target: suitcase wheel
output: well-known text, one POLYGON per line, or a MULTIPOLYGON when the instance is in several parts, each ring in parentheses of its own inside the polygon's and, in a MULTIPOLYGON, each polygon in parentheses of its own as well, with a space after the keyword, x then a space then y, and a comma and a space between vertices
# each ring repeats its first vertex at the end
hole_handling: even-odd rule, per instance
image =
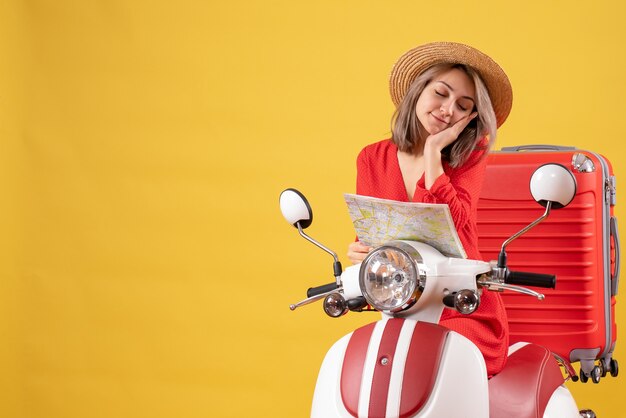
POLYGON ((598 384, 602 376, 602 371, 600 367, 598 366, 594 366, 590 373, 587 373, 581 369, 580 370, 580 381, 583 383, 587 383, 589 379, 590 376, 592 381, 592 382, 598 384))
POLYGON ((607 363, 606 359, 602 358, 599 362, 599 366, 601 370, 601 377, 605 377, 609 372, 614 378, 618 375, 619 369, 617 360, 611 358, 607 365, 607 363))
POLYGON ((599 362, 601 364, 599 364, 602 374, 601 372, 601 377, 605 377, 610 370, 610 362, 607 366, 607 363, 603 357, 599 362))
POLYGON ((600 380, 602 375, 602 371, 599 366, 594 366, 594 367, 591 372, 591 376, 592 382, 597 384, 600 380))
POLYGON ((617 360, 613 359, 611 359, 610 364, 610 372, 611 376, 616 377, 618 376, 619 369, 617 360))

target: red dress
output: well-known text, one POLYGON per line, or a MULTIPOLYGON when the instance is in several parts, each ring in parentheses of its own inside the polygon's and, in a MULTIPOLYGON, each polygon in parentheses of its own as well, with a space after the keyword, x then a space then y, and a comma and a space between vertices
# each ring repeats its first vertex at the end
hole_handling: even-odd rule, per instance
MULTIPOLYGON (((478 150, 473 152, 466 162, 461 167, 451 168, 444 160, 443 164, 444 174, 437 178, 430 190, 426 190, 424 176, 418 181, 412 202, 443 203, 448 204, 461 241, 470 259, 482 259, 478 249, 478 239, 476 225, 477 203, 482 185, 486 162, 482 156, 485 151, 478 150)), ((487 371, 490 376, 499 372, 505 364, 508 347, 508 326, 505 309, 499 294, 484 290, 478 310, 470 315, 462 315, 451 309, 445 309, 440 323, 472 340, 479 348, 486 361, 487 371)), ((397 146, 390 140, 384 140, 365 147, 360 153, 357 159, 357 194, 399 201, 409 201, 404 182, 397 158, 397 146)))

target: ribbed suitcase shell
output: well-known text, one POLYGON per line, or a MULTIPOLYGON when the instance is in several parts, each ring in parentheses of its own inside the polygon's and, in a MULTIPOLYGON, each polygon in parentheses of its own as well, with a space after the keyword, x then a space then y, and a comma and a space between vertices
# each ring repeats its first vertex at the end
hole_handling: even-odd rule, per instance
POLYGON ((489 154, 485 179, 478 206, 479 248, 485 260, 496 260, 502 244, 506 239, 543 214, 545 210, 533 200, 529 187, 530 178, 535 169, 546 163, 558 163, 568 168, 574 175, 577 185, 576 195, 567 207, 552 211, 547 219, 508 245, 508 267, 512 270, 557 274, 556 289, 538 289, 547 296, 543 301, 524 295, 508 292, 502 294, 509 319, 511 344, 520 341, 532 342, 545 346, 571 362, 580 361, 582 370, 589 374, 596 359, 611 360, 617 334, 615 319, 615 296, 617 289, 619 270, 619 243, 613 209, 615 202, 615 182, 609 162, 598 154, 570 147, 528 146, 507 148, 489 154), (580 172, 572 166, 572 156, 580 152, 593 162, 594 172, 580 172))

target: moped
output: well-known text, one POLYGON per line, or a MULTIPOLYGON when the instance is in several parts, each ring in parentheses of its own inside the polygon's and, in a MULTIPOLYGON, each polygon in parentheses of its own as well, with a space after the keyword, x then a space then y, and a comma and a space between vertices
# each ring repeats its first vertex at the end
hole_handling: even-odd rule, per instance
POLYGON ((401 240, 388 242, 372 250, 362 263, 343 269, 337 254, 303 232, 312 223, 312 210, 306 198, 297 189, 287 189, 280 194, 281 211, 287 222, 296 227, 302 237, 333 256, 334 282, 309 289, 306 299, 290 306, 291 310, 322 299, 324 312, 331 317, 339 317, 351 311, 377 310, 383 319, 359 328, 338 340, 327 353, 320 369, 313 397, 311 416, 320 418, 339 417, 429 417, 512 418, 541 417, 545 418, 596 417, 592 410, 580 410, 564 382, 578 377, 572 366, 545 348, 534 344, 517 343, 510 347, 505 368, 498 375, 488 378, 484 359, 478 348, 467 338, 438 324, 444 309, 455 309, 462 314, 470 315, 479 307, 482 291, 514 291, 543 300, 544 295, 524 286, 554 288, 556 276, 508 270, 506 258, 506 245, 548 217, 552 209, 566 206, 574 197, 576 185, 574 176, 563 165, 547 164, 536 169, 529 182, 533 199, 546 208, 544 214, 504 242, 498 260, 493 262, 447 257, 423 242, 401 240))

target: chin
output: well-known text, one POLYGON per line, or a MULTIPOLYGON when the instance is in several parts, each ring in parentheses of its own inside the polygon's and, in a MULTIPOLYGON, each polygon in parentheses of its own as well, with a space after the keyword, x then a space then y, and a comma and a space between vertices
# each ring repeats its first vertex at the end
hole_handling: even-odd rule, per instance
POLYGON ((436 127, 425 127, 426 132, 430 135, 434 135, 440 133, 443 129, 436 127))

